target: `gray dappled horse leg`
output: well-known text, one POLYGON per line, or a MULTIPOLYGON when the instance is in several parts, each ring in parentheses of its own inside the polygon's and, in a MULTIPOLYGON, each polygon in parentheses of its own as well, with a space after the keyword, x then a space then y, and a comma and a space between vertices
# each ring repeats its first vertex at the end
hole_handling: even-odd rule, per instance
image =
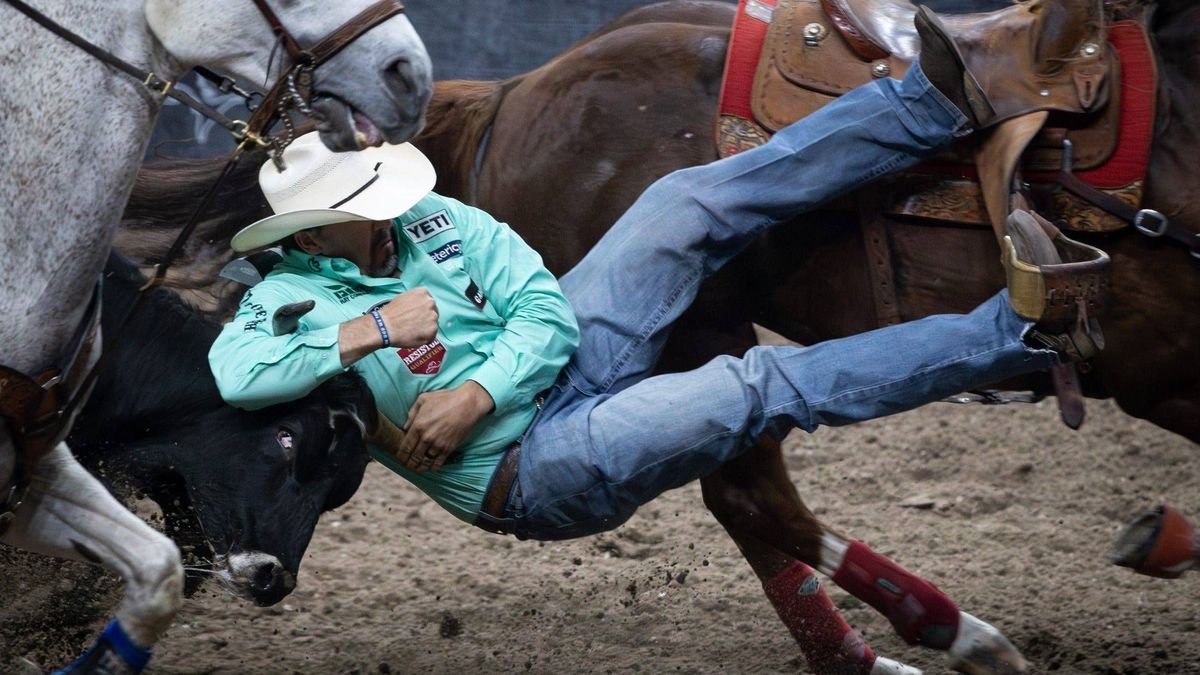
POLYGON ((178 549, 173 542, 133 514, 114 498, 97 479, 86 471, 72 455, 65 443, 61 443, 45 456, 35 470, 29 492, 10 527, 0 541, 17 548, 46 555, 101 564, 120 575, 126 583, 124 599, 117 611, 117 618, 127 634, 140 648, 147 649, 155 643, 170 624, 182 601, 183 572, 178 549))
MULTIPOLYGON (((778 444, 760 438, 759 443, 703 480, 705 503, 735 540, 764 584, 765 591, 811 661, 818 630, 826 642, 837 637, 832 623, 826 627, 800 615, 818 605, 795 599, 815 586, 789 557, 810 565, 831 577, 834 582, 887 617, 904 641, 948 652, 950 666, 960 672, 986 674, 1024 673, 1027 665, 1021 654, 996 628, 960 610, 944 592, 861 543, 853 541, 824 527, 802 503, 789 477, 778 444)), ((833 654, 828 646, 814 653, 829 666, 815 672, 905 672, 900 670, 853 671, 844 668, 858 652, 854 639, 845 641, 843 651, 833 654)), ((821 621, 833 621, 827 612, 821 621)), ((859 663, 870 661, 867 655, 859 663)))

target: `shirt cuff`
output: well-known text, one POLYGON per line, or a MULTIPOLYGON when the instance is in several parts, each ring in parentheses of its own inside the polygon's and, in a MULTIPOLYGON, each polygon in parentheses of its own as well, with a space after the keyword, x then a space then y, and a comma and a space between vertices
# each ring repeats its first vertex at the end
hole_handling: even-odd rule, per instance
POLYGON ((318 355, 314 362, 315 370, 314 374, 319 381, 323 381, 346 370, 342 364, 339 343, 340 324, 328 327, 303 333, 299 336, 302 343, 309 347, 320 350, 318 355))
POLYGON ((494 414, 502 414, 509 411, 516 395, 516 389, 509 374, 493 360, 489 360, 477 369, 468 379, 474 381, 485 389, 491 397, 495 405, 494 414))

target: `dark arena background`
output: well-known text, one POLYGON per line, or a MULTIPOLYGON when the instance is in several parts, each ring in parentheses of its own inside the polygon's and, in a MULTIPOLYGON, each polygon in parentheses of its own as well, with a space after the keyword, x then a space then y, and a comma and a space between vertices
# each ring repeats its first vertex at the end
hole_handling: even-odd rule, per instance
MULTIPOLYGON (((668 492, 614 532, 568 542, 521 542, 465 526, 404 480, 373 462, 353 500, 322 517, 302 564, 296 591, 274 607, 259 608, 209 583, 187 602, 156 650, 149 674, 191 674, 594 673, 806 673, 804 659, 738 549, 704 506, 699 483, 668 492)), ((1088 402, 1088 422, 1076 433, 1063 427, 1053 398, 1036 404, 1003 408, 936 404, 902 415, 812 434, 794 433, 784 441, 783 458, 800 495, 824 523, 856 536, 945 591, 965 610, 993 622, 1030 658, 1032 675, 1200 675, 1200 571, 1173 582, 1143 577, 1108 564, 1114 537, 1136 513, 1163 501, 1194 517, 1200 516, 1196 443, 1122 412, 1111 400, 1088 402)), ((502 79, 534 69, 576 41, 646 0, 406 0, 407 12, 431 53, 435 79, 502 79)), ((81 563, 50 561, 0 545, 0 673, 32 673, 23 657, 45 668, 65 664, 92 640, 121 597, 117 577, 81 563)), ((147 150, 146 159, 212 157, 233 149, 223 130, 169 100, 147 150)), ((882 615, 823 580, 838 609, 878 653, 937 675, 948 673, 942 654, 905 645, 882 615)), ((193 76, 178 85, 234 118, 249 115, 236 101, 193 76)), ((983 11, 1010 4, 1004 0, 928 0, 940 12, 983 11)), ((154 507, 143 499, 135 511, 162 528, 154 507)), ((780 337, 762 333, 763 343, 780 344, 780 337)))
MULTIPOLYGON (((437 80, 460 79, 487 80, 506 78, 538 67, 570 45, 609 21, 634 8, 655 3, 644 0, 438 0, 434 2, 418 1, 407 3, 406 11, 424 41, 432 59, 434 76, 437 80)), ((220 128, 168 98, 146 157, 178 158, 211 156, 232 150, 232 142, 220 128)), ((225 114, 244 118, 248 114, 236 98, 223 96, 208 82, 191 76, 181 84, 191 93, 222 110, 225 114)), ((938 11, 983 11, 1008 4, 1002 0, 933 0, 925 4, 938 11)))

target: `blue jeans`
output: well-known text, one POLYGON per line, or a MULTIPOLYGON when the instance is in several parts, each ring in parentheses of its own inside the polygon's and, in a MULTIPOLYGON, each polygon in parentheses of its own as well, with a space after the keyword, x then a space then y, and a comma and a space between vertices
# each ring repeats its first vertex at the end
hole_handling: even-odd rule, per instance
POLYGON ((1002 292, 967 315, 940 315, 809 347, 754 347, 743 358, 721 357, 693 371, 650 377, 674 321, 690 305, 702 280, 744 249, 759 233, 885 174, 910 166, 959 135, 966 120, 914 66, 903 81, 881 80, 853 91, 805 119, 784 129, 764 146, 710 164, 675 172, 652 185, 582 261, 560 281, 579 318, 582 342, 524 437, 517 479, 500 526, 522 538, 564 539, 605 531, 624 523, 637 508, 663 492, 709 474, 765 434, 781 439, 793 427, 811 431, 820 425, 841 425, 901 412, 977 386, 1053 365, 1054 354, 1028 349, 1021 339, 1029 324, 1013 314, 1002 292))

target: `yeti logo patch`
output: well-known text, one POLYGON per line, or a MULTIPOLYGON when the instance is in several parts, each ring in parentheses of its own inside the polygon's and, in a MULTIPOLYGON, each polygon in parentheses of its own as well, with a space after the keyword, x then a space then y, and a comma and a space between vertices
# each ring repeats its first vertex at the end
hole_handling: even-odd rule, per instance
POLYGON ((414 243, 420 243, 445 232, 456 229, 450 219, 446 210, 442 210, 413 223, 402 226, 406 234, 414 243))

